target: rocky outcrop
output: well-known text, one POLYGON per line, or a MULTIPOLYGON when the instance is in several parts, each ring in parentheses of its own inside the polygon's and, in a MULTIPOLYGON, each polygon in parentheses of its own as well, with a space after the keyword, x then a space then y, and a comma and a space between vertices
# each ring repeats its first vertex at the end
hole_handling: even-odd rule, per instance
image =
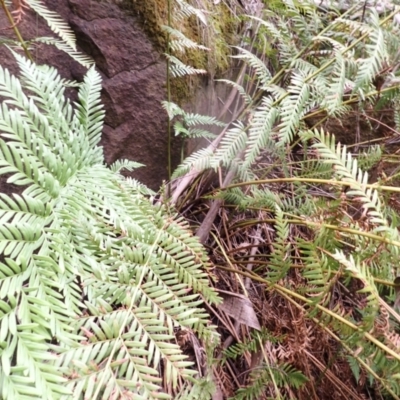
MULTIPOLYGON (((46 4, 48 8, 57 12, 67 21, 75 32, 79 48, 94 59, 103 79, 103 100, 106 111, 105 124, 102 141, 106 162, 111 163, 117 159, 126 158, 145 164, 147 166, 134 172, 134 176, 153 189, 157 189, 162 181, 167 178, 167 116, 161 106, 161 101, 165 99, 166 64, 163 58, 143 31, 140 21, 134 15, 130 15, 119 7, 118 2, 82 0, 46 0, 46 4)), ((64 78, 81 80, 85 69, 67 55, 51 46, 39 45, 31 51, 38 63, 46 63, 56 67, 64 78)), ((28 10, 22 21, 18 27, 25 40, 40 36, 49 36, 51 33, 45 22, 28 10)), ((7 48, 0 46, 0 64, 16 74, 17 70, 15 62, 7 48)), ((7 27, 8 23, 3 13, 0 11, 0 27, 7 27)), ((12 29, 3 31, 12 38, 12 29)), ((179 154, 179 146, 174 146, 176 150, 175 155, 179 154)))

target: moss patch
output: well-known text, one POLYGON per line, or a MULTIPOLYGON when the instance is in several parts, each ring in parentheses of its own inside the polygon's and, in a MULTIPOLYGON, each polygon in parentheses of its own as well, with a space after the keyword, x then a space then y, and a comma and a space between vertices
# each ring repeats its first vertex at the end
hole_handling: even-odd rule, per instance
MULTIPOLYGON (((179 25, 172 23, 172 27, 181 31, 185 36, 198 43, 210 48, 209 52, 201 50, 187 49, 184 53, 175 54, 182 62, 195 68, 207 70, 209 77, 213 78, 227 70, 230 64, 229 58, 231 45, 237 42, 237 33, 240 22, 233 14, 223 1, 216 6, 210 2, 205 2, 204 7, 208 22, 207 27, 194 16, 179 22, 179 25)), ((138 17, 148 35, 160 52, 165 52, 167 48, 167 35, 161 26, 168 25, 168 0, 123 0, 122 5, 130 14, 138 17)), ((194 90, 204 78, 200 76, 189 76, 172 80, 171 93, 174 101, 180 103, 189 99, 194 90)), ((170 0, 173 14, 174 0, 170 0)))

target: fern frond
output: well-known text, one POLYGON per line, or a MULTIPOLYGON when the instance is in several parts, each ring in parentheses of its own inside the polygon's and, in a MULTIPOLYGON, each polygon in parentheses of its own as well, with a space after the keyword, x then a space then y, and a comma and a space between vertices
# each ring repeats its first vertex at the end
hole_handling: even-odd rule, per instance
POLYGON ((89 142, 89 146, 94 147, 100 142, 103 124, 104 115, 103 106, 100 100, 101 78, 94 68, 93 66, 84 77, 84 84, 80 87, 79 94, 79 102, 76 109, 80 125, 83 129, 85 134, 87 137, 89 142))
POLYGON ((97 147, 102 129, 104 115, 100 102, 101 80, 94 68, 90 69, 79 87, 79 104, 74 109, 64 95, 64 82, 53 68, 38 66, 15 54, 21 69, 21 81, 0 68, 0 91, 5 99, 0 110, 0 174, 11 174, 9 181, 28 186, 19 196, 0 195, 0 315, 1 368, 0 373, 0 397, 6 400, 26 398, 27 394, 33 399, 106 398, 128 391, 138 398, 149 399, 171 398, 162 390, 159 370, 162 364, 165 380, 177 394, 183 385, 195 384, 195 371, 173 337, 175 327, 192 329, 214 347, 218 338, 201 306, 204 301, 219 302, 219 298, 208 284, 207 258, 202 247, 182 218, 169 214, 164 208, 153 206, 144 187, 115 173, 122 168, 137 167, 137 163, 122 161, 113 166, 114 171, 105 167, 101 149, 97 147))
POLYGON ((364 173, 358 168, 357 161, 352 158, 351 154, 347 152, 346 146, 342 147, 339 143, 336 147, 334 138, 329 135, 325 135, 323 131, 319 132, 315 131, 314 135, 320 142, 313 145, 314 148, 318 150, 325 162, 334 165, 336 174, 345 181, 352 183, 351 189, 347 194, 356 198, 362 202, 371 219, 371 222, 377 225, 376 230, 379 231, 383 230, 389 232, 387 221, 383 214, 382 208, 378 193, 376 190, 365 188, 368 178, 367 173, 364 173))
POLYGON ((331 115, 335 115, 337 109, 341 106, 345 89, 346 77, 346 71, 345 64, 344 60, 339 51, 335 51, 335 57, 336 61, 333 69, 331 82, 328 88, 327 94, 323 103, 323 106, 327 108, 328 113, 331 115))
POLYGON ((215 169, 222 165, 229 165, 231 161, 235 159, 241 151, 243 151, 245 148, 247 140, 247 136, 246 129, 244 125, 240 123, 236 123, 233 128, 229 129, 224 136, 220 144, 211 160, 211 167, 215 169))
POLYGON ((197 69, 188 65, 186 65, 181 61, 175 57, 167 54, 165 54, 165 55, 170 62, 171 63, 170 68, 170 72, 173 77, 181 77, 187 75, 191 75, 206 74, 207 72, 206 70, 202 69, 197 69))
MULTIPOLYGON (((313 243, 307 243, 306 241, 299 239, 299 246, 302 252, 302 260, 304 260, 304 269, 302 272, 303 277, 307 280, 308 283, 306 287, 307 294, 315 299, 315 303, 323 304, 322 299, 326 295, 329 288, 330 269, 326 257, 317 251, 313 243)), ((329 301, 329 296, 325 299, 329 301)))
POLYGON ((245 157, 244 167, 250 166, 254 161, 262 149, 268 148, 271 149, 274 147, 272 138, 271 138, 274 125, 279 116, 279 110, 273 106, 273 101, 270 97, 264 96, 261 106, 256 110, 252 118, 252 123, 250 128, 245 157))
POLYGON ((363 311, 363 319, 364 325, 362 329, 368 332, 373 326, 380 307, 379 302, 379 295, 372 278, 368 271, 367 265, 361 265, 357 262, 354 259, 351 255, 347 257, 340 251, 336 251, 333 258, 343 265, 353 278, 360 280, 364 288, 358 291, 361 293, 366 294, 366 299, 367 303, 363 311))
POLYGON ((72 30, 66 22, 55 12, 50 10, 43 4, 41 0, 25 0, 33 10, 45 20, 53 32, 59 35, 63 42, 69 46, 72 50, 76 52, 76 41, 75 36, 72 30))
POLYGON ((245 60, 248 65, 253 68, 255 73, 257 76, 257 80, 260 84, 262 88, 266 87, 272 78, 271 74, 264 62, 262 62, 259 58, 249 51, 240 47, 236 47, 239 53, 238 55, 232 56, 232 58, 245 60))
POLYGON ((133 171, 133 170, 144 166, 143 164, 132 161, 130 160, 124 159, 122 160, 118 160, 113 163, 110 167, 111 171, 117 173, 124 169, 128 170, 129 171, 133 171))
POLYGON ((64 52, 69 55, 69 56, 80 64, 87 68, 91 68, 94 64, 94 60, 90 57, 78 51, 73 48, 67 43, 62 40, 60 40, 50 37, 40 37, 35 39, 31 42, 36 42, 54 46, 58 49, 64 52))
POLYGON ((288 242, 289 232, 289 226, 282 211, 279 206, 275 205, 276 214, 275 218, 276 222, 275 226, 276 234, 276 238, 273 247, 273 251, 270 257, 269 269, 267 273, 268 280, 275 283, 285 276, 289 270, 291 265, 290 248, 290 243, 288 242))
POLYGON ((291 85, 287 88, 290 94, 282 101, 280 110, 281 122, 279 126, 279 139, 280 137, 279 145, 282 146, 293 139, 296 129, 299 125, 301 117, 305 114, 305 110, 310 97, 310 89, 308 84, 302 75, 294 74, 291 79, 291 85))
POLYGON ((308 380, 302 373, 289 364, 284 363, 279 365, 273 366, 263 363, 262 367, 252 371, 251 376, 251 383, 244 388, 239 389, 234 397, 231 397, 230 400, 258 400, 265 392, 267 385, 274 383, 279 387, 286 383, 294 388, 298 388, 305 384, 308 380))
POLYGON ((230 81, 232 80, 222 79, 217 79, 216 82, 223 82, 235 88, 243 99, 245 103, 246 104, 250 104, 252 100, 252 98, 248 95, 243 87, 236 82, 230 81))
POLYGON ((204 25, 207 25, 207 19, 205 13, 201 10, 193 6, 186 1, 184 0, 176 0, 177 5, 173 14, 174 15, 174 19, 178 22, 185 18, 187 18, 193 15, 194 16, 200 20, 204 25))
POLYGON ((369 56, 363 59, 355 79, 355 86, 354 91, 355 91, 361 88, 368 87, 371 83, 373 79, 379 72, 386 58, 387 53, 384 35, 382 30, 379 26, 379 17, 376 13, 372 13, 374 27, 377 27, 370 34, 371 43, 365 46, 369 56))
POLYGON ((199 44, 186 37, 181 31, 165 25, 161 27, 165 31, 172 37, 169 43, 171 50, 179 52, 183 52, 186 49, 197 49, 207 51, 211 50, 205 46, 199 44))
POLYGON ((212 161, 214 153, 211 149, 205 148, 206 149, 201 149, 197 151, 185 159, 175 170, 172 176, 172 179, 176 179, 176 178, 185 174, 192 170, 197 171, 203 171, 207 169, 212 168, 212 161))

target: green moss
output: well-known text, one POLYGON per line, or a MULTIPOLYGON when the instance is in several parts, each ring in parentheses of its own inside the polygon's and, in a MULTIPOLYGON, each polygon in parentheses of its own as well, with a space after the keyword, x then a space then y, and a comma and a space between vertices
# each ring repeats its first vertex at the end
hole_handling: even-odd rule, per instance
MULTIPOLYGON (((176 55, 182 62, 197 69, 205 69, 213 77, 220 74, 229 68, 230 45, 235 44, 237 40, 237 33, 240 22, 223 2, 217 5, 206 2, 208 22, 206 27, 193 16, 173 27, 180 30, 188 38, 209 48, 209 52, 201 50, 187 49, 185 53, 176 55)), ((142 23, 145 31, 161 52, 165 52, 167 48, 167 36, 161 26, 168 25, 168 0, 123 0, 122 6, 131 14, 137 16, 142 23)), ((200 76, 191 76, 172 80, 171 93, 174 101, 179 103, 190 98, 191 94, 203 78, 200 76)))
POLYGON ((168 17, 168 0, 123 0, 122 5, 125 9, 129 10, 131 14, 137 17, 142 24, 144 29, 154 43, 161 51, 165 51, 167 45, 165 32, 161 28, 162 25, 167 25, 168 17))

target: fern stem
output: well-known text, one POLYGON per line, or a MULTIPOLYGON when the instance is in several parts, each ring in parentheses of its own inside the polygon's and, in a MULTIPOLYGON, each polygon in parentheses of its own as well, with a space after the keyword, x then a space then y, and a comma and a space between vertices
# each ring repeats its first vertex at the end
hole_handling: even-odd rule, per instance
MULTIPOLYGON (((251 181, 236 183, 219 189, 217 190, 223 191, 238 187, 254 185, 259 185, 273 183, 283 183, 298 182, 313 183, 326 184, 334 186, 354 186, 353 182, 340 181, 327 179, 311 178, 305 178, 295 177, 293 178, 274 178, 255 181, 251 181)), ((375 189, 379 191, 385 191, 389 192, 400 193, 400 188, 396 187, 381 185, 375 183, 373 184, 364 184, 361 186, 368 188, 375 189)))
MULTIPOLYGON (((400 248, 400 241, 396 241, 368 232, 363 231, 356 229, 342 227, 334 225, 321 223, 298 219, 287 219, 286 221, 291 224, 302 225, 306 226, 315 227, 325 228, 341 232, 348 233, 358 236, 361 236, 384 243, 393 245, 400 248)), ((258 220, 248 220, 244 222, 236 224, 231 228, 244 227, 258 224, 263 223, 276 223, 276 219, 262 219, 258 220)))
POLYGON ((23 49, 26 56, 30 61, 34 62, 34 60, 30 53, 28 48, 26 45, 26 43, 22 37, 16 23, 15 22, 8 8, 5 3, 5 0, 0 0, 0 3, 8 19, 15 34, 23 49))
MULTIPOLYGON (((234 268, 234 267, 231 262, 222 245, 217 236, 212 232, 211 233, 219 247, 220 248, 223 255, 226 260, 231 267, 233 270, 234 268)), ((242 288, 243 292, 246 296, 247 297, 249 297, 249 295, 244 285, 242 280, 236 274, 236 277, 240 284, 242 288)))
MULTIPOLYGON (((167 134, 167 146, 168 180, 171 180, 172 170, 171 150, 172 142, 171 121, 168 117, 167 134)), ((166 83, 167 89, 167 100, 170 104, 171 100, 171 87, 170 64, 170 59, 171 58, 167 57, 167 66, 166 64, 167 72, 167 79, 166 83)), ((167 4, 168 10, 167 9, 168 21, 168 27, 171 28, 171 1, 173 0, 168 0, 167 4)), ((170 34, 168 30, 167 35, 167 53, 169 56, 171 52, 170 39, 170 34)))

